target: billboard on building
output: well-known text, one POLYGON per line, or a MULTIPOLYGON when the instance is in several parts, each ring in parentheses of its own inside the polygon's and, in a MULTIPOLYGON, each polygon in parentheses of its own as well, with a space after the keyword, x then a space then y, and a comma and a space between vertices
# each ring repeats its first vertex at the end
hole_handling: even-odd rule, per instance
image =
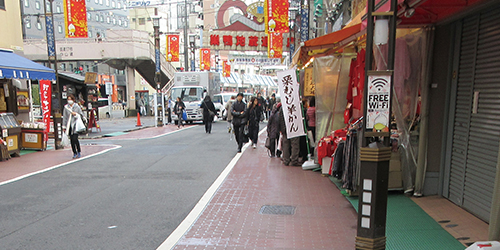
POLYGON ((86 1, 84 0, 64 0, 64 12, 65 24, 66 38, 87 38, 88 36, 87 18, 86 1))

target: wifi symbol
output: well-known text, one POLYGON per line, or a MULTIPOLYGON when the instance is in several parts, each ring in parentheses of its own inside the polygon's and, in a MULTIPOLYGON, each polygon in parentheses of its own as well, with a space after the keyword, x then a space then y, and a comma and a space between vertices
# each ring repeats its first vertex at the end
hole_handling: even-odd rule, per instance
POLYGON ((377 78, 373 80, 372 85, 378 89, 378 91, 379 91, 383 88, 388 84, 388 81, 386 79, 382 78, 377 78))

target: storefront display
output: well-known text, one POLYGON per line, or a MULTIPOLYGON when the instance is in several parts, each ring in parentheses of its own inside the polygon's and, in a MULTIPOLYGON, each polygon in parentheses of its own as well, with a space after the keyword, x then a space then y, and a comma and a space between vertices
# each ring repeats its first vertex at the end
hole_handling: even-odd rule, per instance
POLYGON ((12 113, 0 113, 0 128, 2 132, 2 138, 6 144, 9 155, 19 156, 21 142, 20 144, 21 127, 17 120, 16 116, 12 113))
POLYGON ((21 134, 21 149, 27 149, 46 150, 47 146, 47 138, 48 134, 45 128, 45 123, 22 123, 21 126, 22 127, 21 134))

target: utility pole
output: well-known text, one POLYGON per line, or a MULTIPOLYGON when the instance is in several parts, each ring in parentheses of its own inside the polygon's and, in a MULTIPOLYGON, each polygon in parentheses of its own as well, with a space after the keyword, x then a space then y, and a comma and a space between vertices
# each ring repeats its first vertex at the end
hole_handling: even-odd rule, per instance
POLYGON ((184 0, 184 42, 184 70, 187 71, 188 71, 189 67, 188 61, 189 61, 188 40, 188 19, 187 4, 187 0, 184 0))
MULTIPOLYGON (((158 15, 158 10, 159 9, 155 8, 155 15, 153 18, 154 35, 155 41, 155 77, 154 77, 156 85, 156 92, 154 96, 154 105, 155 118, 156 122, 155 127, 158 126, 163 126, 163 121, 158 114, 158 102, 157 98, 161 91, 161 69, 160 46, 160 35, 159 26, 160 18, 158 15)), ((161 112, 163 112, 163 102, 162 100, 162 105, 161 112)))
POLYGON ((48 57, 48 66, 53 68, 55 71, 55 92, 52 84, 52 95, 51 99, 52 103, 52 108, 51 112, 52 114, 54 127, 55 147, 57 149, 62 149, 61 141, 62 137, 62 107, 61 98, 60 87, 58 79, 58 67, 56 51, 56 46, 54 29, 53 18, 53 4, 53 0, 48 0, 50 5, 47 5, 47 0, 44 0, 45 20, 46 30, 46 34, 48 57))

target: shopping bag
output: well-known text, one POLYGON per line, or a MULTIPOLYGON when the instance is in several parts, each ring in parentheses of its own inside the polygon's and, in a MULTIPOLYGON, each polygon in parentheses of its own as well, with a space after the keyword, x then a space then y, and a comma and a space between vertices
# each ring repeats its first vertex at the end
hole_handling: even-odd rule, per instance
POLYGON ((76 119, 75 132, 80 134, 81 133, 85 133, 86 131, 86 127, 82 120, 81 116, 78 113, 76 116, 76 119))
POLYGON ((315 147, 315 140, 313 134, 311 130, 309 130, 307 131, 307 135, 309 142, 309 147, 315 147))
POLYGON ((65 133, 64 132, 62 136, 61 145, 62 147, 66 147, 70 145, 70 141, 67 134, 65 133))
POLYGON ((265 143, 265 147, 269 149, 271 149, 271 139, 268 137, 267 136, 265 143))
POLYGON ((186 111, 183 111, 182 114, 182 119, 185 121, 187 121, 187 115, 186 111))

